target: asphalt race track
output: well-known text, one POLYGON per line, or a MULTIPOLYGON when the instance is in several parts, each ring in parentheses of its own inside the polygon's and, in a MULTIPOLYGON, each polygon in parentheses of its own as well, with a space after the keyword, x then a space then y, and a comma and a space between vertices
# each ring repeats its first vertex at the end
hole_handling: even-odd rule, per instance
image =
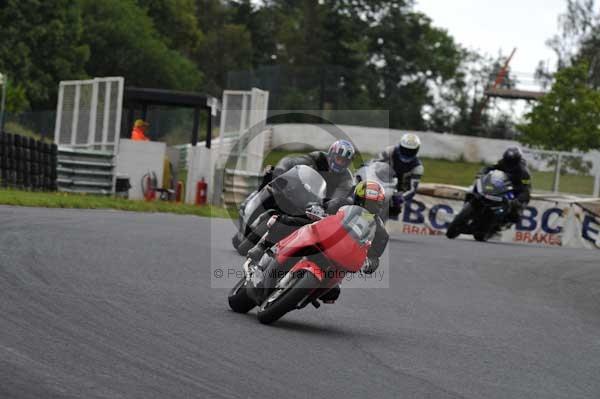
POLYGON ((211 257, 224 265, 239 265, 241 260, 229 245, 231 222, 186 216, 99 211, 55 210, 0 207, 0 398, 498 398, 600 398, 600 253, 592 250, 546 249, 431 237, 404 236, 391 242, 390 288, 343 290, 338 304, 293 312, 272 327, 258 324, 254 313, 239 316, 228 309, 225 290, 211 288, 211 257), (211 250, 211 237, 220 243, 211 250))

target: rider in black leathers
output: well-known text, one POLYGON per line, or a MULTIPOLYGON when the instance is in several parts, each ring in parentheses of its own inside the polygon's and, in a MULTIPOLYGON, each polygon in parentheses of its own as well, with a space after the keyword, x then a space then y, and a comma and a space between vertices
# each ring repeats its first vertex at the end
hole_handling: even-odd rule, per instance
MULTIPOLYGON (((353 146, 348 140, 338 140, 330 146, 328 151, 315 151, 304 155, 285 157, 273 168, 266 171, 259 189, 260 190, 274 179, 296 166, 305 165, 314 169, 323 177, 327 185, 327 190, 324 204, 307 204, 307 208, 313 206, 316 213, 323 211, 332 214, 336 212, 342 204, 346 204, 352 193, 353 185, 353 177, 349 167, 356 151, 353 146)), ((262 239, 252 248, 248 252, 248 257, 257 260, 261 258, 265 250, 300 227, 314 221, 308 217, 300 216, 291 216, 282 214, 272 222, 266 239, 262 239)))
POLYGON ((531 189, 531 176, 525 160, 523 159, 521 150, 517 147, 510 147, 505 150, 501 159, 494 165, 484 167, 479 174, 485 174, 492 170, 500 170, 507 174, 513 185, 515 196, 514 200, 509 201, 509 210, 506 221, 513 223, 518 222, 524 208, 530 199, 531 189))
POLYGON ((266 171, 259 189, 260 190, 272 180, 297 165, 305 165, 310 167, 319 172, 326 182, 327 186, 326 201, 336 198, 346 197, 351 194, 353 186, 353 178, 352 174, 348 168, 352 161, 355 151, 351 143, 345 140, 338 140, 331 145, 328 152, 320 151, 315 151, 304 155, 285 157, 279 161, 275 167, 266 171))

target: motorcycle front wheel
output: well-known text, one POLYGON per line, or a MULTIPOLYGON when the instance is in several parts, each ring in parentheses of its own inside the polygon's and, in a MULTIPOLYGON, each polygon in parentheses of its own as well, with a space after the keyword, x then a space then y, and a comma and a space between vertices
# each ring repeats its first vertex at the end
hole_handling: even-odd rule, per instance
POLYGON ((319 286, 319 281, 312 273, 304 271, 303 273, 294 273, 289 281, 282 287, 277 287, 260 306, 257 313, 257 317, 260 322, 264 324, 270 324, 276 321, 282 317, 287 313, 295 309, 302 300, 319 286))
POLYGON ((246 256, 249 250, 256 245, 256 242, 253 242, 250 238, 246 237, 241 240, 241 241, 237 248, 236 248, 238 252, 241 256, 246 256))
POLYGON ((448 227, 446 234, 447 238, 453 239, 459 236, 467 223, 471 217, 473 212, 473 208, 470 203, 466 202, 461 211, 457 214, 448 227))
POLYGON ((473 235, 476 241, 483 242, 487 241, 488 237, 488 234, 483 232, 477 232, 473 234, 473 235))
POLYGON ((256 306, 253 300, 248 296, 247 291, 246 285, 247 281, 244 276, 232 289, 229 294, 228 299, 229 305, 232 310, 237 313, 246 313, 256 306))

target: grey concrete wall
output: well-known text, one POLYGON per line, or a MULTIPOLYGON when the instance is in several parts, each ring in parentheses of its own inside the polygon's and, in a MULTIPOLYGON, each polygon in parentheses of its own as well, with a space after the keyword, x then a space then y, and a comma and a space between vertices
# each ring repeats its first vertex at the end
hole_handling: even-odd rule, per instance
MULTIPOLYGON (((374 128, 344 125, 337 125, 339 129, 350 138, 360 152, 373 154, 377 153, 387 146, 397 144, 404 133, 415 133, 420 137, 422 144, 420 156, 428 158, 454 160, 463 159, 469 162, 483 162, 488 164, 497 161, 505 149, 510 146, 522 146, 517 141, 458 135, 442 133, 391 129, 374 128)), ((300 124, 278 124, 272 126, 271 148, 283 148, 293 150, 306 150, 314 148, 322 150, 327 148, 335 138, 322 125, 300 124)), ((593 151, 584 155, 583 159, 594 163, 592 174, 600 174, 600 151, 593 151)), ((548 170, 549 168, 546 163, 532 159, 526 155, 529 163, 539 170, 548 170)))
POLYGON ((119 143, 119 151, 117 156, 116 167, 117 175, 124 175, 128 176, 132 187, 129 192, 129 198, 139 200, 143 199, 143 195, 141 181, 144 175, 148 173, 154 172, 157 176, 159 188, 162 185, 164 162, 166 151, 166 144, 159 142, 134 141, 127 139, 121 139, 119 143))
MULTIPOLYGON (((420 153, 423 157, 454 160, 461 158, 471 162, 494 162, 505 148, 511 145, 519 145, 515 141, 446 134, 431 132, 413 131, 363 127, 359 126, 337 125, 339 129, 350 138, 360 151, 366 153, 377 153, 387 146, 397 144, 403 134, 409 132, 417 134, 423 143, 420 153)), ((281 124, 273 125, 272 148, 281 147, 296 150, 303 150, 311 148, 326 149, 335 138, 322 125, 300 124, 281 124)))

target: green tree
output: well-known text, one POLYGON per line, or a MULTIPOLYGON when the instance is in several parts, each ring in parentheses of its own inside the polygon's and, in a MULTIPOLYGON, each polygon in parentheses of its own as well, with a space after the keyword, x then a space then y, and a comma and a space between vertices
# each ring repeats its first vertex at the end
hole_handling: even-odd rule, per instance
POLYGON ((402 0, 344 0, 320 1, 316 0, 284 1, 265 0, 260 7, 253 7, 251 2, 245 0, 232 3, 236 22, 245 24, 251 32, 253 55, 253 66, 262 73, 262 66, 277 64, 282 72, 275 77, 267 76, 267 83, 277 82, 272 90, 272 105, 281 108, 298 107, 336 109, 390 109, 392 127, 424 128, 423 108, 434 103, 432 88, 433 83, 448 81, 458 70, 462 55, 460 49, 445 31, 434 28, 427 17, 413 11, 413 2, 402 0))
POLYGON ((83 0, 84 40, 90 45, 91 55, 90 60, 86 65, 87 73, 92 76, 124 76, 128 85, 187 90, 199 90, 202 83, 202 75, 195 64, 175 49, 170 49, 156 29, 153 21, 134 0, 83 0))
POLYGON ((164 39, 165 43, 169 48, 177 50, 188 57, 192 56, 201 44, 203 40, 203 34, 199 27, 196 15, 196 5, 194 0, 137 0, 138 4, 145 9, 148 15, 152 18, 156 29, 164 39))
POLYGON ((19 84, 14 85, 9 82, 7 87, 6 102, 6 110, 8 113, 17 114, 28 109, 29 107, 29 101, 28 103, 26 92, 23 86, 19 84))
POLYGON ((226 85, 227 71, 250 69, 252 65, 252 41, 250 33, 245 26, 234 22, 235 10, 230 5, 219 0, 196 0, 197 19, 200 29, 204 32, 205 38, 194 54, 193 59, 206 76, 206 83, 204 89, 212 93, 219 93, 226 85))
MULTIPOLYGON (((507 56, 500 54, 495 59, 472 51, 462 50, 460 66, 451 78, 438 84, 435 81, 435 98, 433 106, 425 108, 424 116, 427 122, 427 128, 434 131, 501 138, 513 138, 516 133, 510 112, 494 107, 495 103, 492 99, 483 108, 484 94, 485 88, 494 81, 507 56)), ((516 80, 511 74, 509 70, 500 87, 511 88, 516 84, 516 80)))
MULTIPOLYGON (((589 65, 589 82, 593 87, 600 88, 600 12, 597 12, 596 0, 566 0, 566 12, 559 16, 559 32, 545 43, 555 52, 557 57, 556 70, 586 61, 589 65)), ((541 60, 535 74, 544 87, 549 87, 552 83, 552 74, 548 65, 541 60)))
POLYGON ((522 133, 521 140, 526 144, 545 149, 569 151, 574 150, 586 151, 600 148, 600 92, 590 87, 588 80, 589 76, 589 66, 585 61, 562 69, 555 74, 555 82, 550 92, 541 99, 531 112, 526 115, 526 123, 520 125, 519 129, 522 133))
POLYGON ((79 1, 65 0, 46 1, 40 0, 5 0, 0 3, 0 70, 8 75, 16 91, 9 96, 9 107, 15 107, 11 99, 19 100, 19 109, 24 104, 23 93, 31 107, 38 109, 55 107, 56 96, 59 80, 78 79, 86 76, 84 66, 89 57, 89 49, 82 39, 82 25, 79 1))
POLYGON ((426 125, 422 112, 425 107, 434 104, 434 98, 430 88, 431 83, 449 81, 457 74, 462 58, 462 53, 452 38, 446 31, 433 27, 428 17, 409 8, 399 6, 390 8, 369 32, 370 42, 370 71, 377 79, 371 82, 370 91, 374 105, 384 108, 390 109, 390 126, 400 128, 424 129, 426 125))

